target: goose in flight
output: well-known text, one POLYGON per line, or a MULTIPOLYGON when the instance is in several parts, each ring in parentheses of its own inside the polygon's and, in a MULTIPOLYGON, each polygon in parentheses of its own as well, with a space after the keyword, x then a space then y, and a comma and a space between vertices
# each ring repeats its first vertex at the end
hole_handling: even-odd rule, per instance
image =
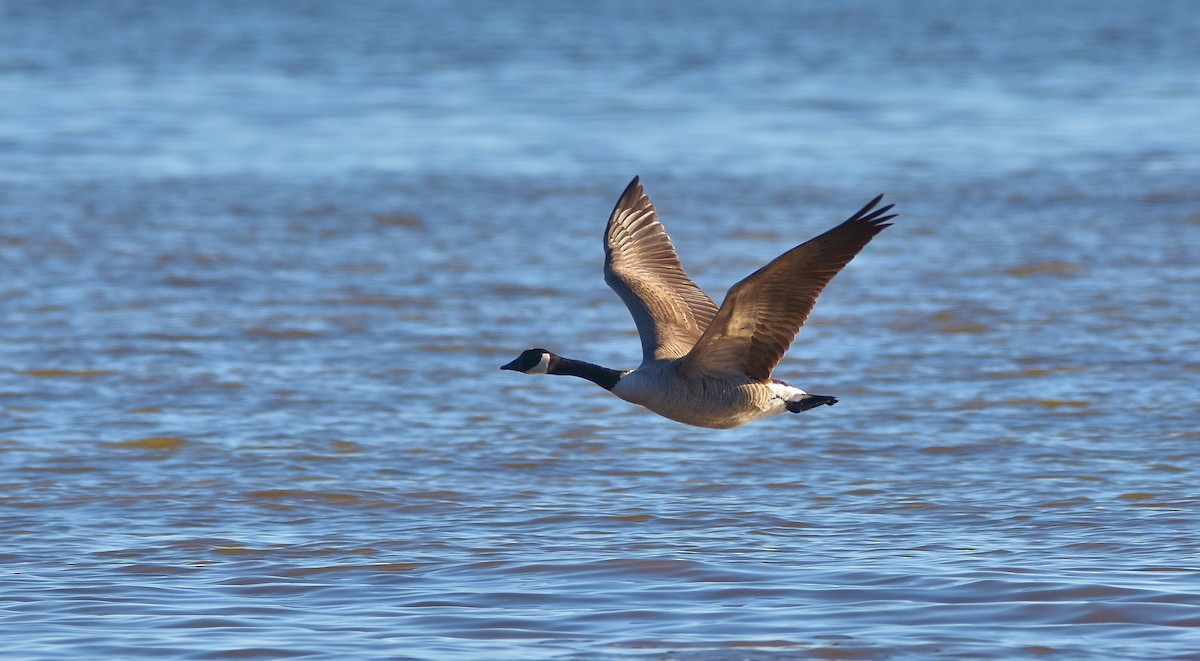
POLYGON ((720 308, 687 276, 651 202, 636 176, 618 200, 606 227, 604 281, 620 296, 634 318, 642 346, 642 362, 635 370, 618 370, 560 356, 541 348, 530 348, 500 369, 536 374, 570 375, 587 379, 622 399, 679 422, 702 427, 727 429, 786 412, 796 413, 838 402, 833 396, 814 395, 772 377, 772 371, 789 348, 825 286, 896 215, 887 213, 893 205, 877 207, 883 196, 876 197, 842 224, 788 251, 731 287, 720 308))

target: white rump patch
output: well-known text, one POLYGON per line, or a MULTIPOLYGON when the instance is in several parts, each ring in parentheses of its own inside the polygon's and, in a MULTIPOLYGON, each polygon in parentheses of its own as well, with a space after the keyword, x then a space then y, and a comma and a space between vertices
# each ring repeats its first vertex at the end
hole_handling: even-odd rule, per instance
POLYGON ((781 399, 785 401, 794 401, 803 398, 807 393, 801 389, 789 385, 773 382, 768 384, 773 394, 781 399))

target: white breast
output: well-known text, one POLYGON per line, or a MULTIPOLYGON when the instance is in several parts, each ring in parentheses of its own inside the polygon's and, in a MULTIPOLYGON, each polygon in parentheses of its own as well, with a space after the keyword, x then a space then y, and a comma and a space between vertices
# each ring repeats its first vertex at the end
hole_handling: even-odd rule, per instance
POLYGON ((629 402, 645 406, 663 398, 673 379, 657 364, 642 366, 622 377, 611 391, 620 398, 629 402))

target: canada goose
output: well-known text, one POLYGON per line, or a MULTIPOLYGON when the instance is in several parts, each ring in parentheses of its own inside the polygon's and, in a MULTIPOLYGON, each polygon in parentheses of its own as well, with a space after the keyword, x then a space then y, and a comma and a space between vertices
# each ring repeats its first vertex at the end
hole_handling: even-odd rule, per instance
POLYGON ((634 318, 641 339, 643 358, 637 370, 616 370, 554 354, 542 348, 530 348, 500 369, 529 373, 580 376, 624 399, 681 423, 712 428, 733 428, 764 417, 837 403, 835 397, 809 394, 770 375, 791 344, 825 286, 895 215, 885 215, 893 205, 876 208, 883 196, 876 197, 842 224, 788 251, 730 288, 720 308, 687 276, 649 198, 636 176, 621 195, 608 221, 605 237, 604 281, 621 297, 634 318))

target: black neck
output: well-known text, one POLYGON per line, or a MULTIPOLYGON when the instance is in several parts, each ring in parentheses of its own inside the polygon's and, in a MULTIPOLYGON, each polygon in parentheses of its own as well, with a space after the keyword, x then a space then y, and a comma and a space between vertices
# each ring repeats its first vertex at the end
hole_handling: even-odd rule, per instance
POLYGON ((549 365, 548 373, 558 375, 569 375, 584 378, 598 385, 607 390, 611 390, 621 378, 622 372, 583 361, 568 358, 559 357, 549 365))

